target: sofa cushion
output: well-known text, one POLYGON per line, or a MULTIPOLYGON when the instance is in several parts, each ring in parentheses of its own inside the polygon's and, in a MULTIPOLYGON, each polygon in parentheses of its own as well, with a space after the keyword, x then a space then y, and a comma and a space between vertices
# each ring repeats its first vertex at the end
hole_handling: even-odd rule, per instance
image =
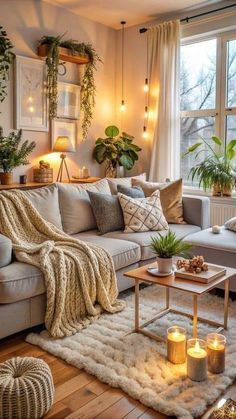
POLYGON ((225 222, 225 228, 232 231, 236 232, 236 217, 234 217, 225 222))
POLYGON ((94 192, 111 195, 110 189, 106 178, 92 184, 64 184, 60 183, 58 184, 59 198, 59 203, 61 214, 62 221, 62 225, 64 230, 67 234, 75 234, 84 231, 96 228, 96 221, 93 213, 89 196, 87 190, 94 192))
POLYGON ((62 230, 62 224, 60 211, 59 204, 58 193, 58 189, 56 183, 51 185, 31 190, 23 191, 24 194, 28 197, 31 202, 35 207, 43 218, 57 227, 62 230))
MULTIPOLYGON (((151 237, 155 236, 157 232, 151 231, 145 232, 125 233, 122 231, 115 232, 111 232, 106 234, 105 236, 111 238, 125 240, 134 242, 138 244, 141 248, 141 260, 147 260, 156 256, 153 253, 150 248, 150 243, 151 237)), ((200 227, 191 225, 173 224, 169 226, 171 231, 175 232, 178 238, 182 238, 186 236, 195 232, 200 231, 200 227)), ((157 233, 166 234, 168 231, 161 231, 157 233)))
POLYGON ((128 187, 123 185, 118 184, 117 187, 117 192, 120 193, 121 193, 133 198, 145 198, 144 192, 143 191, 141 187, 137 186, 132 187, 128 187))
POLYGON ((124 222, 122 210, 119 201, 118 197, 114 195, 107 195, 88 191, 92 207, 93 213, 95 217, 98 229, 101 234, 104 234, 108 232, 117 230, 124 229, 124 222))
MULTIPOLYGON (((185 240, 190 242, 195 246, 199 246, 225 252, 236 253, 236 236, 235 232, 226 229, 226 228, 222 227, 220 234, 216 234, 212 233, 211 228, 209 229, 203 230, 195 234, 189 235, 185 240)), ((235 267, 236 265, 236 258, 235 260, 235 267)))
POLYGON ((91 231, 79 233, 80 234, 73 235, 73 237, 86 242, 94 244, 103 248, 109 252, 112 256, 115 268, 116 271, 124 267, 128 267, 130 265, 139 261, 141 257, 141 253, 140 246, 136 243, 131 241, 119 240, 112 238, 104 236, 100 236, 96 230, 91 231))
POLYGON ((140 179, 144 181, 146 180, 146 173, 144 173, 133 177, 115 178, 107 178, 112 195, 113 194, 117 194, 117 184, 122 185, 127 187, 131 187, 132 186, 131 183, 132 178, 135 178, 140 179))
POLYGON ((10 264, 12 259, 12 244, 11 240, 4 235, 1 235, 0 233, 0 268, 1 268, 10 264))

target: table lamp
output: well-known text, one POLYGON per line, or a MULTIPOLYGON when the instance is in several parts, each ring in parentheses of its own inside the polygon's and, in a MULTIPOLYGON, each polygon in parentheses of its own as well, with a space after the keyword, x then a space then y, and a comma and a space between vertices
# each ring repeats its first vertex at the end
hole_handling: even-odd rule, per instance
POLYGON ((73 146, 68 136, 58 136, 54 144, 53 151, 56 152, 61 152, 60 156, 61 160, 61 161, 57 177, 57 182, 62 182, 63 170, 64 165, 65 167, 67 175, 69 183, 70 182, 70 178, 67 166, 65 159, 66 159, 66 152, 73 152, 75 151, 73 146))

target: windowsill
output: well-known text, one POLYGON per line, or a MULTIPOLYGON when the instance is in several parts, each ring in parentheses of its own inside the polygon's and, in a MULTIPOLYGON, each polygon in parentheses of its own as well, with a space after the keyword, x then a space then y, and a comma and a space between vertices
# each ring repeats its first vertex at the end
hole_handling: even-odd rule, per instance
POLYGON ((191 195, 200 196, 204 196, 209 197, 212 202, 219 202, 230 205, 236 205, 236 192, 233 192, 232 196, 230 197, 224 197, 212 196, 211 191, 209 190, 205 191, 196 187, 186 186, 183 187, 184 194, 191 195))

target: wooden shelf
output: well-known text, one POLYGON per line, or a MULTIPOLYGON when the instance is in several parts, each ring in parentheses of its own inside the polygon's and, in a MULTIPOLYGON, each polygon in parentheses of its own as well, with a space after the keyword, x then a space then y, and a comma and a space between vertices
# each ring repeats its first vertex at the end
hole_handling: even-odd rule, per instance
MULTIPOLYGON (((74 54, 71 50, 67 48, 59 47, 59 59, 63 61, 74 63, 80 65, 89 63, 90 60, 88 55, 86 54, 74 54)), ((48 50, 48 46, 47 44, 43 44, 38 47, 38 56, 42 57, 46 57, 47 55, 48 50)))
POLYGON ((98 181, 102 179, 99 177, 94 177, 82 178, 78 178, 72 177, 71 182, 72 183, 93 183, 98 181))

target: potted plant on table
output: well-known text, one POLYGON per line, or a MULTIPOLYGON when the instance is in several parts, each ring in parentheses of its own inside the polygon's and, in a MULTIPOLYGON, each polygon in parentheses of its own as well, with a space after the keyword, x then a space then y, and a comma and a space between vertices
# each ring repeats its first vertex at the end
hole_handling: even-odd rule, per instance
POLYGON ((131 170, 138 159, 138 153, 142 149, 133 143, 134 137, 124 132, 119 137, 119 129, 115 126, 108 126, 105 130, 105 135, 107 136, 105 139, 99 138, 96 140, 95 147, 93 153, 93 157, 99 164, 106 163, 106 177, 117 177, 117 172, 121 167, 127 170, 131 170))
POLYGON ((175 233, 170 231, 165 235, 161 235, 159 232, 157 236, 151 238, 151 242, 150 246, 152 250, 157 256, 158 269, 160 273, 166 274, 170 274, 173 268, 173 256, 180 256, 186 258, 190 257, 189 256, 188 252, 192 247, 191 243, 183 242, 183 239, 178 239, 175 233))
POLYGON ((27 140, 20 144, 22 137, 22 130, 20 130, 16 133, 12 132, 6 137, 3 136, 3 130, 0 126, 0 167, 2 171, 0 175, 1 184, 6 185, 10 185, 12 182, 12 170, 16 167, 29 164, 27 159, 28 155, 32 152, 36 145, 34 141, 30 142, 27 140))
POLYGON ((213 195, 220 196, 231 196, 233 188, 235 187, 236 177, 236 171, 233 162, 236 157, 236 139, 231 140, 225 147, 223 141, 218 136, 212 136, 212 144, 202 138, 200 139, 202 140, 189 147, 183 155, 183 157, 193 153, 195 154, 195 158, 199 158, 202 153, 205 153, 205 158, 190 169, 189 175, 193 181, 196 177, 199 183, 199 187, 203 186, 204 190, 213 188, 213 195))

